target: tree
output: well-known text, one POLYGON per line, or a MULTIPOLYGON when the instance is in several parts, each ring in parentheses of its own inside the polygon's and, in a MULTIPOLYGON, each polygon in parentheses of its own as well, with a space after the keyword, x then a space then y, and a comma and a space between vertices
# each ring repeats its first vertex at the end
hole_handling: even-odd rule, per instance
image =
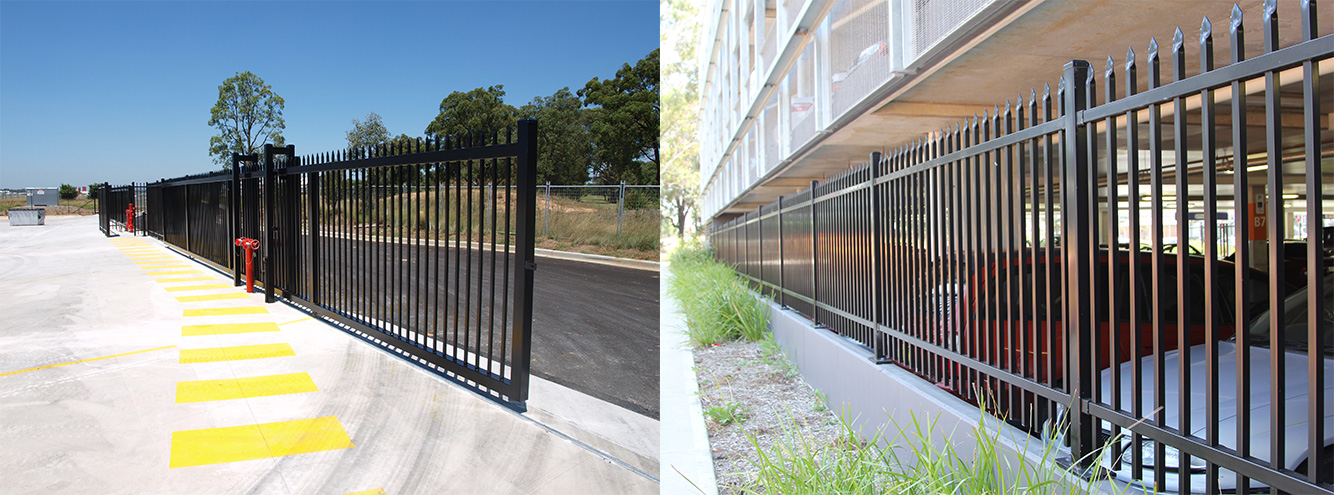
POLYGON ((79 193, 78 189, 71 185, 67 184, 62 184, 59 188, 58 192, 60 199, 67 199, 65 200, 75 199, 79 193))
POLYGON ((698 126, 698 89, 695 51, 699 26, 698 3, 687 0, 668 0, 664 5, 661 21, 661 45, 668 48, 668 61, 663 71, 666 84, 664 103, 662 144, 664 155, 662 188, 664 220, 680 239, 684 239, 688 231, 699 224, 699 196, 700 192, 698 126))
POLYGON ((263 145, 269 143, 284 147, 285 142, 281 133, 285 126, 282 116, 285 101, 278 95, 258 76, 246 70, 226 80, 219 87, 218 102, 212 107, 209 125, 218 129, 219 134, 210 139, 209 154, 226 169, 231 169, 231 153, 252 154, 263 154, 263 145))
POLYGON ((364 121, 352 120, 353 128, 346 133, 348 151, 368 148, 388 142, 389 133, 378 114, 372 111, 367 114, 364 121))
POLYGON ((88 191, 87 195, 88 199, 97 199, 97 194, 101 185, 100 183, 96 183, 88 185, 88 191))
POLYGON ((573 185, 588 183, 590 169, 594 160, 594 151, 589 128, 595 112, 591 109, 584 109, 582 101, 566 87, 547 97, 538 97, 518 110, 519 117, 536 118, 538 122, 538 183, 549 182, 554 184, 573 185))
POLYGON ((598 156, 598 162, 595 172, 599 181, 610 184, 622 181, 660 183, 659 162, 660 142, 659 127, 660 109, 659 90, 659 50, 655 49, 633 66, 625 63, 614 78, 603 81, 593 78, 579 92, 586 106, 596 106, 602 109, 601 115, 592 124, 591 129, 598 156))
POLYGON ((496 130, 503 130, 516 122, 517 109, 503 102, 504 92, 502 84, 485 88, 477 88, 466 93, 453 92, 444 98, 439 107, 439 114, 425 129, 426 135, 438 138, 449 136, 455 137, 496 130))

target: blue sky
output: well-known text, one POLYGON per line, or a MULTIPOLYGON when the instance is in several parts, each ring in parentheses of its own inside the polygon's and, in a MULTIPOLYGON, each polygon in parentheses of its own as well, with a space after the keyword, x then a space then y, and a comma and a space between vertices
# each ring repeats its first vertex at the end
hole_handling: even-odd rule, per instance
POLYGON ((391 134, 420 135, 438 112, 439 102, 451 92, 504 84, 507 102, 516 107, 567 86, 576 91, 592 78, 610 78, 625 63, 633 64, 658 46, 658 1, 390 2, 20 2, 0 0, 0 188, 150 181, 217 169, 207 152, 209 138, 217 132, 207 124, 221 81, 240 71, 254 71, 284 99, 285 138, 301 155, 343 148, 351 120, 377 111, 391 134))

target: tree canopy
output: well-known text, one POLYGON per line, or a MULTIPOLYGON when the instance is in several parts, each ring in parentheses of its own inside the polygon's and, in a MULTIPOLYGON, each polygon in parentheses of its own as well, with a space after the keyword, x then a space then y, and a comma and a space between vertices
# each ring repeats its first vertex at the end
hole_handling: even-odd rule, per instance
POLYGON ((679 238, 684 238, 689 229, 699 224, 699 196, 700 192, 698 126, 698 87, 695 54, 699 26, 698 3, 687 0, 668 0, 664 4, 660 30, 662 46, 669 48, 669 61, 662 71, 666 82, 663 121, 663 152, 664 156, 662 184, 663 220, 679 238))
POLYGON ((282 133, 285 127, 282 115, 285 101, 258 76, 246 70, 226 79, 219 87, 218 101, 212 108, 208 124, 218 130, 218 134, 210 138, 209 154, 226 169, 231 168, 231 153, 247 154, 263 152, 263 144, 270 143, 280 147, 286 145, 282 133))
POLYGON ((556 184, 585 184, 589 178, 589 170, 593 161, 594 150, 588 128, 596 113, 591 109, 584 109, 582 101, 566 87, 547 97, 538 97, 518 110, 520 118, 538 118, 538 181, 556 184))
POLYGON ((513 125, 517 119, 517 109, 503 102, 504 93, 503 85, 497 85, 484 88, 477 88, 466 93, 455 91, 444 98, 439 107, 439 114, 425 129, 426 135, 438 138, 448 136, 462 136, 470 133, 500 130, 513 125))
POLYGON ((594 173, 599 182, 610 184, 625 181, 633 183, 659 183, 660 118, 659 79, 659 50, 655 49, 633 66, 627 63, 616 73, 616 77, 602 81, 594 77, 578 93, 586 106, 594 106, 603 109, 590 128, 598 159, 594 173))
POLYGON ((366 114, 364 122, 352 119, 353 128, 346 133, 347 145, 349 150, 364 149, 388 142, 389 138, 389 133, 378 114, 372 111, 366 114))

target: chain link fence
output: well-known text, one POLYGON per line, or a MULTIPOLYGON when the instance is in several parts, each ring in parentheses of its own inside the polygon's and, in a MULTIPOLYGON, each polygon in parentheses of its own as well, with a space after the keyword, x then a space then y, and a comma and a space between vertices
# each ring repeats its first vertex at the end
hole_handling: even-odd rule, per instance
POLYGON ((660 185, 538 185, 537 210, 540 237, 573 244, 599 246, 653 252, 658 251, 660 235, 660 185))

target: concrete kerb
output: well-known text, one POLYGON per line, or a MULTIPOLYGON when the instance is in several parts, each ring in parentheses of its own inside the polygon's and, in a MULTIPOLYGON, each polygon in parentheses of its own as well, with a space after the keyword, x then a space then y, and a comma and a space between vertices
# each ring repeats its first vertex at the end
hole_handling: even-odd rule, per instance
POLYGON ((675 300, 666 294, 670 272, 665 271, 660 286, 660 364, 660 411, 662 436, 660 462, 662 466, 661 489, 663 494, 692 494, 717 495, 717 484, 710 445, 700 400, 697 377, 694 370, 694 360, 687 336, 684 319, 675 300))
POLYGON ((660 271, 660 262, 620 258, 602 255, 552 250, 536 248, 534 253, 538 256, 577 261, 602 264, 626 268, 656 271, 660 271))

